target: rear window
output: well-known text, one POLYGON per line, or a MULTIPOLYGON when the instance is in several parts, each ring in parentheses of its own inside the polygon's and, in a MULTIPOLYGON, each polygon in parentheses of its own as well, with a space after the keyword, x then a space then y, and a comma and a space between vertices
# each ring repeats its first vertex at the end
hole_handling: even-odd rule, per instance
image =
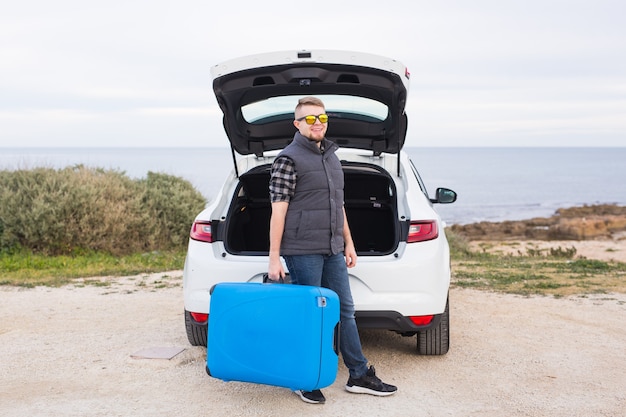
MULTIPOLYGON (((324 103, 330 118, 337 117, 344 119, 369 120, 373 122, 380 122, 387 119, 389 111, 386 105, 378 101, 363 97, 340 95, 317 95, 324 103)), ((292 119, 294 110, 298 100, 303 96, 281 96, 279 97, 273 97, 260 101, 246 105, 241 108, 244 119, 251 124, 262 124, 284 119, 292 119)))

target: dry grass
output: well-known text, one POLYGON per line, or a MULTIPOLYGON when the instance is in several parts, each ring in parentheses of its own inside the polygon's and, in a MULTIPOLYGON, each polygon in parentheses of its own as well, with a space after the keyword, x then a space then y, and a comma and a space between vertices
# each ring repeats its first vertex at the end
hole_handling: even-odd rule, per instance
POLYGON ((492 254, 485 252, 477 252, 453 259, 453 286, 527 295, 549 295, 557 297, 586 294, 619 293, 626 293, 626 264, 621 262, 590 259, 580 257, 570 258, 572 252, 559 247, 548 253, 534 253, 516 256, 492 254))

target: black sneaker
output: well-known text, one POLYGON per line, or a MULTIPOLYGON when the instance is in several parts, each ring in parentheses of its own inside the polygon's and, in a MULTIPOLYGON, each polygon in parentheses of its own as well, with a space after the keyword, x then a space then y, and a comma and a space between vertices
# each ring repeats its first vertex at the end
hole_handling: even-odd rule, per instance
POLYGON ((313 404, 325 404, 325 398, 320 390, 309 391, 295 390, 294 392, 305 402, 313 404))
POLYGON ((397 387, 389 384, 384 383, 376 376, 374 367, 371 365, 365 375, 357 379, 350 377, 345 387, 346 390, 352 393, 367 394, 378 396, 388 396, 393 394, 397 391, 397 387))

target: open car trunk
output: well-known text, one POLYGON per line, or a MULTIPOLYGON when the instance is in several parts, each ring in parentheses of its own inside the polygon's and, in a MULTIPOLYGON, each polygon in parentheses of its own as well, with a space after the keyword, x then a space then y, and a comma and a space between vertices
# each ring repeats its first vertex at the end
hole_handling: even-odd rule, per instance
MULTIPOLYGON (((345 184, 344 188, 346 213, 358 256, 387 255, 396 249, 400 238, 400 228, 397 213, 396 193, 394 183, 387 173, 375 165, 343 162, 345 184)), ((239 255, 267 255, 269 251, 269 225, 271 210, 269 191, 270 164, 256 168, 240 176, 240 183, 232 202, 228 216, 229 222, 221 225, 225 247, 228 252, 239 255)))

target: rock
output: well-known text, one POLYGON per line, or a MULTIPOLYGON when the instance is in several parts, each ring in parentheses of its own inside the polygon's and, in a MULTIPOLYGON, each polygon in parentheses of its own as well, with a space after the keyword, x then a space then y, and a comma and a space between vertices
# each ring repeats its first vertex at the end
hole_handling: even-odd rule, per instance
POLYGON ((497 222, 482 222, 465 225, 452 225, 448 228, 453 232, 462 235, 470 240, 579 240, 602 239, 616 239, 626 231, 626 206, 608 205, 596 205, 586 206, 560 209, 550 218, 535 218, 526 220, 497 222))

